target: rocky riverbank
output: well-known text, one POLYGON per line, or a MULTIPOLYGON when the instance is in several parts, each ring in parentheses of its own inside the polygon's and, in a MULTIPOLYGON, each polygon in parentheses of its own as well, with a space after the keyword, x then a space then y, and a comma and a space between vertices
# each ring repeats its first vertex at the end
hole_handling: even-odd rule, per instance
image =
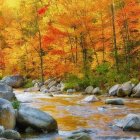
MULTIPOLYGON (((59 80, 53 79, 53 81, 47 80, 50 82, 46 82, 43 86, 39 81, 33 81, 35 86, 25 90, 13 90, 12 87, 2 80, 0 83, 0 126, 0 137, 8 139, 42 139, 49 140, 53 139, 74 140, 90 140, 94 139, 113 140, 124 139, 139 140, 140 138, 139 131, 140 133, 140 102, 139 98, 135 99, 134 97, 139 97, 137 96, 133 96, 140 93, 139 87, 140 83, 135 85, 130 81, 120 85, 116 85, 110 88, 107 94, 101 95, 102 91, 99 87, 95 87, 90 86, 86 88, 84 92, 80 92, 76 94, 72 94, 77 90, 75 89, 71 89, 67 90, 68 95, 63 93, 64 84, 59 80), (17 100, 22 103, 15 110, 12 105, 13 100, 17 100), (42 91, 43 87, 46 92, 42 91), (32 90, 36 87, 37 90, 32 90)), ((16 86, 16 80, 14 79, 15 84, 16 86)))

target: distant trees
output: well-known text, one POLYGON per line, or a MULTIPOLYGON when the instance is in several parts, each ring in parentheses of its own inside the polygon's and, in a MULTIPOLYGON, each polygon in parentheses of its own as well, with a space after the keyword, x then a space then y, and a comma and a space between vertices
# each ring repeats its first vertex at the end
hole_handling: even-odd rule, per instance
MULTIPOLYGON (((139 25, 140 3, 136 0, 98 0, 88 0, 79 2, 72 0, 46 1, 48 0, 29 0, 31 1, 21 0, 21 4, 15 13, 12 13, 11 19, 3 19, 13 24, 7 24, 5 33, 0 29, 1 42, 4 41, 8 44, 10 54, 6 54, 1 48, 1 52, 0 67, 2 70, 8 63, 10 67, 16 67, 16 71, 25 75, 28 77, 40 77, 43 83, 45 76, 65 76, 69 73, 73 73, 79 75, 89 78, 91 73, 98 67, 109 62, 111 68, 115 70, 118 74, 124 71, 128 71, 131 78, 130 70, 133 69, 139 68, 139 61, 138 63, 139 55, 140 36, 139 25), (13 59, 7 61, 5 57, 8 55, 8 58, 12 56, 12 51, 16 54, 13 59), (14 34, 10 35, 12 31, 14 34), (20 51, 22 53, 15 53, 20 51)), ((0 27, 4 26, 2 14, 0 17, 0 27)), ((11 72, 7 71, 7 73, 13 73, 11 72)), ((2 43, 0 46, 2 49, 2 43)), ((4 6, 2 10, 3 13, 4 6)))

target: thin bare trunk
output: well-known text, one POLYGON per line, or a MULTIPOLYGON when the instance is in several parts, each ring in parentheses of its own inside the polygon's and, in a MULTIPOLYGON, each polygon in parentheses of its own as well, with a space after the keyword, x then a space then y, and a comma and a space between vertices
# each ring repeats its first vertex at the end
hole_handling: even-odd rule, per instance
POLYGON ((113 0, 111 6, 112 20, 112 24, 113 36, 113 40, 114 48, 115 56, 116 68, 117 72, 119 72, 119 68, 118 59, 118 51, 116 37, 116 33, 115 20, 115 12, 114 8, 114 4, 113 0))
POLYGON ((39 46, 39 53, 38 51, 40 60, 40 65, 41 79, 42 83, 44 83, 44 76, 43 63, 43 55, 42 42, 42 38, 40 29, 38 21, 39 17, 38 18, 37 7, 37 2, 35 6, 36 10, 36 24, 38 32, 38 36, 39 46))
POLYGON ((103 62, 105 62, 105 43, 104 36, 105 38, 104 33, 104 27, 103 16, 101 12, 101 17, 102 29, 102 45, 103 57, 103 62))
POLYGON ((68 37, 70 44, 71 50, 71 54, 73 63, 75 63, 75 58, 73 52, 73 47, 70 35, 69 34, 68 32, 68 37))

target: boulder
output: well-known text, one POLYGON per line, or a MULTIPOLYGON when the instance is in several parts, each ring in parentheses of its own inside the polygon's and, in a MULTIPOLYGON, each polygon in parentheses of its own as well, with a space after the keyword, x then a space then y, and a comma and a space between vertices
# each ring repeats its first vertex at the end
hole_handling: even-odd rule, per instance
POLYGON ((135 114, 129 114, 121 120, 116 123, 117 126, 120 127, 125 131, 140 131, 140 113, 139 115, 135 114))
POLYGON ((42 91, 45 95, 47 93, 48 95, 49 91, 48 89, 45 89, 42 91))
POLYGON ((15 115, 15 111, 14 108, 13 108, 11 103, 7 100, 0 98, 0 125, 4 126, 5 129, 13 129, 15 126, 16 119, 15 115))
POLYGON ((35 83, 34 86, 35 87, 41 88, 42 85, 43 87, 43 83, 41 82, 37 82, 39 83, 35 83))
POLYGON ((60 88, 61 91, 64 91, 65 87, 65 84, 62 82, 60 82, 61 87, 60 88))
POLYGON ((77 91, 74 89, 67 89, 67 93, 73 93, 77 91))
POLYGON ((61 89, 61 84, 58 84, 56 87, 61 89))
POLYGON ((119 84, 112 86, 109 90, 109 96, 117 96, 117 93, 120 86, 119 84))
POLYGON ((124 105, 124 101, 122 99, 118 98, 114 99, 106 99, 105 102, 106 104, 119 105, 124 105))
POLYGON ((85 93, 90 94, 92 94, 93 88, 93 86, 89 86, 85 89, 85 93))
POLYGON ((57 81, 51 81, 48 85, 47 87, 50 88, 57 85, 57 81))
POLYGON ((99 87, 97 87, 93 89, 92 92, 93 95, 97 95, 101 94, 101 91, 99 87))
POLYGON ((2 126, 0 126, 0 137, 1 135, 4 131, 4 127, 2 126))
POLYGON ((12 76, 8 76, 3 78, 2 81, 3 82, 10 86, 14 88, 18 88, 23 86, 24 82, 24 80, 23 76, 18 75, 14 75, 12 76))
POLYGON ((64 139, 65 140, 91 140, 90 135, 86 133, 82 132, 80 133, 73 134, 64 139))
POLYGON ((140 98, 140 83, 138 84, 133 88, 132 93, 132 97, 140 98))
POLYGON ((129 82, 127 82, 121 85, 118 90, 117 95, 118 97, 122 97, 129 96, 131 95, 132 89, 132 87, 133 89, 132 84, 130 80, 129 82))
POLYGON ((32 84, 35 85, 35 84, 40 82, 40 81, 36 79, 37 80, 32 80, 32 84))
POLYGON ((36 129, 40 131, 48 131, 46 132, 56 131, 57 129, 57 123, 55 119, 47 113, 41 111, 37 109, 23 105, 24 106, 20 106, 20 107, 17 114, 17 123, 19 127, 25 128, 30 127, 36 129))
POLYGON ((40 91, 43 92, 45 90, 47 90, 47 86, 46 85, 42 85, 44 86, 41 86, 40 91))
POLYGON ((57 84, 56 87, 58 91, 61 91, 61 84, 57 84))
POLYGON ((56 86, 52 86, 49 90, 49 92, 53 92, 58 91, 58 88, 56 86))
POLYGON ((88 96, 84 99, 81 101, 86 102, 96 102, 100 100, 94 95, 89 95, 91 96, 88 96))
POLYGON ((16 98, 14 92, 13 94, 13 89, 11 87, 4 83, 0 83, 0 98, 3 98, 10 101, 16 98))
POLYGON ((21 137, 19 133, 20 132, 18 132, 14 130, 6 130, 0 135, 3 137, 9 139, 20 139, 21 137))

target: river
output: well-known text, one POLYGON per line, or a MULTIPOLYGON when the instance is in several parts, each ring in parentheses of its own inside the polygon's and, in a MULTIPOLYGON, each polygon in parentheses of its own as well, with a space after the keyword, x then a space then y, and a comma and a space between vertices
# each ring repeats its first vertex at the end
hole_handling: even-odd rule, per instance
POLYGON ((59 135, 57 134, 42 134, 44 135, 33 133, 27 134, 23 134, 24 139, 31 140, 61 140, 64 136, 69 134, 72 131, 84 128, 92 131, 90 135, 91 135, 92 139, 93 139, 98 136, 104 136, 131 137, 140 137, 140 132, 125 132, 123 131, 119 128, 114 126, 114 121, 122 118, 128 114, 130 113, 134 113, 136 114, 140 113, 140 100, 138 99, 132 99, 126 98, 124 99, 125 103, 125 105, 105 105, 104 101, 106 97, 101 97, 101 101, 92 103, 84 103, 80 102, 85 96, 79 95, 81 94, 69 95, 57 95, 53 97, 50 97, 46 95, 39 92, 34 93, 30 93, 28 92, 24 93, 23 90, 15 90, 16 96, 18 100, 22 102, 22 104, 26 104, 33 107, 37 108, 52 115, 57 121, 59 129, 59 135))

